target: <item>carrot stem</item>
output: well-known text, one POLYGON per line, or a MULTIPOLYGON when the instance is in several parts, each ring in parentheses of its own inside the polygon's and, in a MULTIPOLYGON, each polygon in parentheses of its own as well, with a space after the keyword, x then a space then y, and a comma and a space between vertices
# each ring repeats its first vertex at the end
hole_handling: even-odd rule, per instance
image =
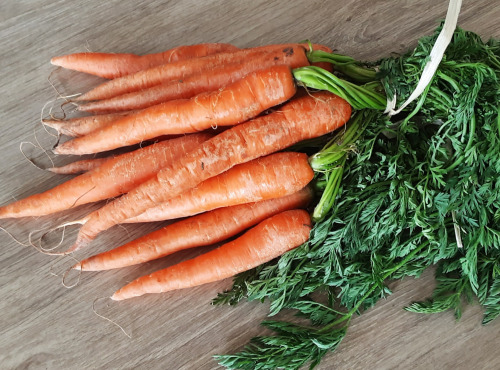
POLYGON ((312 168, 317 172, 324 172, 325 174, 321 185, 323 189, 321 197, 313 212, 312 218, 314 222, 318 222, 322 220, 334 206, 336 198, 339 192, 345 164, 346 162, 348 151, 353 150, 355 143, 359 138, 367 126, 378 113, 372 110, 366 110, 355 113, 346 125, 346 129, 336 134, 320 151, 309 158, 309 162, 312 168))
POLYGON ((333 206, 335 202, 337 195, 339 191, 345 164, 346 160, 346 155, 344 154, 342 158, 339 162, 336 168, 332 170, 326 175, 327 179, 327 183, 322 195, 312 214, 312 219, 314 222, 318 222, 324 219, 333 206))
POLYGON ((353 144, 357 141, 364 131, 367 125, 375 118, 376 114, 374 111, 366 110, 354 114, 345 126, 345 129, 338 133, 331 139, 330 139, 320 151, 310 157, 309 161, 312 168, 316 171, 324 171, 329 169, 332 165, 335 167, 337 163, 344 155, 348 151, 353 149, 353 144))
POLYGON ((322 62, 327 62, 333 64, 336 70, 349 77, 359 83, 365 83, 377 80, 377 72, 373 69, 360 66, 360 63, 353 58, 342 54, 330 53, 320 50, 313 50, 306 53, 308 58, 311 63, 322 62))
POLYGON ((322 90, 326 90, 335 94, 343 98, 356 110, 366 109, 385 110, 386 106, 386 97, 376 92, 371 88, 366 88, 345 80, 341 79, 333 74, 321 68, 313 66, 307 66, 294 69, 293 72, 294 78, 304 86, 307 87, 322 90))

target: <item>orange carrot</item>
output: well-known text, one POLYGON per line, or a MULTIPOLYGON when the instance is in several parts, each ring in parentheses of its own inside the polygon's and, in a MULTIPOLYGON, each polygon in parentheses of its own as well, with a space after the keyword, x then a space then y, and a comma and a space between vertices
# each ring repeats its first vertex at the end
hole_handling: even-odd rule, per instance
POLYGON ((303 153, 286 152, 268 155, 236 166, 218 175, 208 179, 197 186, 183 193, 176 197, 147 210, 143 213, 125 221, 126 223, 159 221, 185 217, 223 207, 281 197, 295 192, 304 187, 313 179, 314 173, 309 164, 307 155, 303 153))
POLYGON ((162 142, 111 158, 95 169, 67 181, 43 193, 33 195, 0 208, 0 218, 15 218, 31 216, 41 216, 65 210, 80 205, 114 197, 127 192, 155 176, 158 171, 180 157, 186 152, 192 150, 212 136, 210 134, 200 133, 162 142))
POLYGON ((123 76, 160 65, 173 62, 182 61, 193 58, 206 56, 222 52, 234 51, 239 49, 231 44, 217 43, 201 44, 177 47, 160 53, 150 54, 140 56, 135 54, 111 53, 100 53, 92 52, 78 53, 55 57, 51 59, 51 63, 54 65, 110 79, 123 76))
POLYGON ((118 119, 130 114, 136 113, 133 111, 128 112, 121 112, 91 116, 81 117, 64 120, 43 120, 43 124, 56 130, 59 134, 74 137, 80 137, 109 125, 118 119))
POLYGON ((218 126, 231 126, 245 121, 272 107, 289 99, 295 94, 296 90, 293 76, 289 67, 280 65, 257 71, 246 76, 242 79, 220 90, 200 94, 190 99, 171 101, 147 108, 135 114, 123 117, 111 125, 82 137, 68 141, 55 148, 54 152, 58 154, 90 154, 113 149, 138 143, 161 135, 190 133, 200 131, 218 126))
POLYGON ((256 202, 221 208, 184 219, 109 251, 98 254, 88 258, 75 265, 74 269, 86 271, 99 271, 120 268, 151 261, 189 248, 205 246, 221 242, 274 215, 287 210, 306 207, 312 199, 312 188, 306 187, 296 193, 282 197, 256 202))
POLYGON ((240 50, 233 52, 224 52, 200 58, 194 58, 189 60, 165 64, 106 82, 100 85, 75 99, 78 101, 87 101, 104 99, 148 88, 166 82, 177 80, 181 80, 193 74, 198 73, 203 70, 210 70, 217 67, 229 64, 242 62, 261 54, 273 51, 278 52, 282 52, 290 54, 295 53, 304 52, 304 47, 297 44, 285 44, 281 45, 271 45, 260 47, 240 50))
POLYGON ((67 175, 84 173, 95 169, 100 166, 106 161, 111 158, 94 158, 90 159, 86 159, 73 162, 62 166, 56 167, 47 168, 48 171, 58 174, 67 175))
POLYGON ((238 238, 225 244, 220 247, 199 256, 137 279, 115 292, 111 298, 115 300, 122 300, 150 293, 159 293, 197 286, 225 279, 255 267, 269 261, 302 244, 308 240, 311 227, 310 216, 305 210, 288 210, 271 217, 263 221, 238 238))
POLYGON ((203 92, 213 91, 235 82, 252 72, 277 65, 288 65, 291 69, 310 65, 303 49, 297 48, 298 52, 285 52, 281 49, 268 53, 262 54, 241 62, 228 64, 209 70, 203 70, 184 79, 171 81, 142 90, 106 99, 90 102, 79 106, 77 110, 97 113, 105 113, 147 108, 153 105, 176 99, 187 99, 203 92))
POLYGON ((205 180, 226 171, 236 165, 283 149, 303 140, 323 135, 333 131, 343 125, 350 117, 351 107, 344 99, 327 92, 319 92, 293 100, 276 111, 233 127, 208 140, 178 160, 159 171, 155 177, 139 186, 123 196, 107 204, 80 221, 83 225, 80 230, 76 242, 66 253, 70 253, 85 246, 101 232, 132 217, 136 216, 148 209, 172 198, 196 186, 205 180))

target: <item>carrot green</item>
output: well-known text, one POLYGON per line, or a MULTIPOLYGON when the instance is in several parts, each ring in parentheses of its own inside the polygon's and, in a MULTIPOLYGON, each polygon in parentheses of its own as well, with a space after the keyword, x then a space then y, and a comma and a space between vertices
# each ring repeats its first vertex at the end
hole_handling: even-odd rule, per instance
MULTIPOLYGON (((312 165, 324 171, 325 176, 318 175, 318 183, 326 185, 336 168, 342 167, 341 181, 336 181, 337 188, 326 201, 334 206, 318 217, 309 241, 278 259, 236 277, 232 289, 219 295, 213 302, 235 304, 242 299, 270 301, 270 316, 284 309, 292 309, 305 319, 304 326, 283 321, 266 321, 262 324, 275 331, 275 335, 254 338, 240 353, 216 356, 220 364, 228 368, 249 369, 298 369, 308 363, 312 369, 327 352, 335 350, 346 334, 352 318, 375 304, 381 298, 391 293, 387 286, 388 280, 420 275, 430 265, 437 265, 437 286, 432 297, 426 302, 409 303, 407 310, 420 313, 431 313, 452 310, 459 319, 465 303, 475 297, 484 308, 483 325, 500 316, 500 106, 500 44, 498 40, 482 41, 477 34, 457 29, 432 82, 418 100, 390 120, 382 113, 371 93, 362 96, 348 84, 346 100, 365 101, 372 112, 363 123, 364 130, 358 139, 350 135, 349 126, 311 160, 312 165), (313 292, 324 293, 324 300, 317 301, 310 298, 313 292)), ((433 36, 421 38, 415 49, 401 56, 383 59, 372 65, 356 63, 355 67, 377 67, 379 79, 388 97, 395 95, 403 102, 412 92, 437 36, 437 31, 433 36)), ((318 79, 327 84, 323 74, 307 76, 312 88, 318 79)), ((359 116, 367 112, 357 112, 350 124, 356 124, 359 116)))

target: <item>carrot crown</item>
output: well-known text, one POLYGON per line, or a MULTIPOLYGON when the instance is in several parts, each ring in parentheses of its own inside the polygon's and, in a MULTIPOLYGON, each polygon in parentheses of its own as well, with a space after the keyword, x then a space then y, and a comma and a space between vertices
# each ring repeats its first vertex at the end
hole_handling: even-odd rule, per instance
POLYGON ((329 53, 322 50, 314 50, 310 49, 306 54, 308 59, 311 63, 326 62, 333 64, 335 66, 335 70, 345 75, 359 83, 366 83, 374 81, 377 81, 378 77, 375 69, 362 66, 360 62, 351 57, 345 55, 334 53, 329 53))
POLYGON ((360 86, 346 80, 342 79, 331 73, 319 67, 313 66, 307 66, 294 69, 293 72, 294 77, 300 85, 311 88, 322 90, 326 90, 343 98, 356 110, 367 109, 385 110, 387 101, 385 95, 381 94, 377 90, 382 87, 379 83, 373 82, 360 86))
POLYGON ((316 180, 316 187, 321 193, 321 197, 313 212, 312 217, 313 221, 318 222, 324 219, 333 207, 340 189, 341 182, 348 153, 356 150, 355 147, 356 142, 361 136, 368 124, 374 121, 380 113, 373 110, 362 110, 354 113, 351 119, 346 123, 345 128, 333 136, 324 146, 321 150, 309 158, 309 162, 314 171, 318 174, 316 180))

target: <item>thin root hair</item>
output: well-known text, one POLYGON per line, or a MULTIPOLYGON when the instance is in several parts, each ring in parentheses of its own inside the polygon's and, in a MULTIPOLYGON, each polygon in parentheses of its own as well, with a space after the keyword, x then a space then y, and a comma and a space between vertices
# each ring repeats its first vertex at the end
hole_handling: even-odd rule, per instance
MULTIPOLYGON (((44 119, 44 111, 48 104, 53 103, 58 99, 54 99, 56 100, 50 100, 46 102, 42 108, 40 115, 40 122, 42 125, 42 127, 47 134, 49 135, 57 138, 57 143, 58 143, 60 139, 60 135, 59 131, 56 136, 48 130, 45 124, 44 119)), ((63 111, 63 117, 64 118, 60 119, 56 117, 52 114, 53 105, 52 105, 49 110, 49 111, 48 115, 53 119, 59 120, 63 120, 65 118, 65 114, 63 111)))
MULTIPOLYGON (((69 272, 73 270, 73 266, 70 266, 64 273, 62 277, 61 283, 65 288, 70 289, 78 285, 81 279, 82 272, 81 268, 79 271, 78 269, 78 274, 76 282, 70 285, 66 284, 66 279, 69 273, 69 272)), ((81 261, 72 256, 67 254, 66 256, 68 256, 79 264, 81 263, 81 261)))
POLYGON ((62 99, 66 101, 67 103, 71 103, 76 106, 78 106, 79 105, 75 103, 68 98, 76 97, 82 95, 82 93, 77 93, 69 95, 62 95, 59 91, 55 86, 51 80, 51 78, 54 72, 60 69, 62 67, 57 67, 51 72, 47 78, 47 79, 49 83, 56 93, 56 94, 58 98, 53 101, 56 101, 62 99))
POLYGON ((132 339, 131 335, 127 333, 123 327, 114 321, 98 313, 95 308, 95 305, 98 300, 107 299, 109 299, 109 297, 98 297, 93 301, 92 308, 93 312, 99 317, 111 323, 116 326, 130 339, 132 339))
POLYGON ((41 146, 31 142, 27 141, 24 141, 20 143, 19 149, 24 158, 32 165, 38 169, 42 170, 44 171, 48 169, 44 168, 43 168, 35 163, 34 160, 30 159, 23 150, 23 145, 28 144, 32 145, 34 147, 39 149, 43 151, 49 159, 52 165, 53 168, 55 165, 52 159, 46 150, 41 147, 41 146))
POLYGON ((15 242, 20 245, 25 247, 29 247, 30 245, 31 244, 27 244, 23 243, 18 239, 11 233, 5 229, 6 228, 0 226, 0 230, 4 232, 15 242))
MULTIPOLYGON (((30 242, 37 250, 44 254, 51 255, 68 255, 68 252, 51 252, 60 247, 63 243, 67 226, 78 224, 82 224, 86 221, 82 220, 76 220, 78 221, 73 221, 62 224, 50 229, 40 236, 39 240, 39 244, 38 246, 32 243, 32 236, 33 232, 31 232, 29 236, 30 242), (61 239, 58 244, 50 248, 43 247, 43 240, 47 235, 56 230, 60 229, 62 227, 61 239)), ((39 229, 35 231, 40 231, 39 229)))

